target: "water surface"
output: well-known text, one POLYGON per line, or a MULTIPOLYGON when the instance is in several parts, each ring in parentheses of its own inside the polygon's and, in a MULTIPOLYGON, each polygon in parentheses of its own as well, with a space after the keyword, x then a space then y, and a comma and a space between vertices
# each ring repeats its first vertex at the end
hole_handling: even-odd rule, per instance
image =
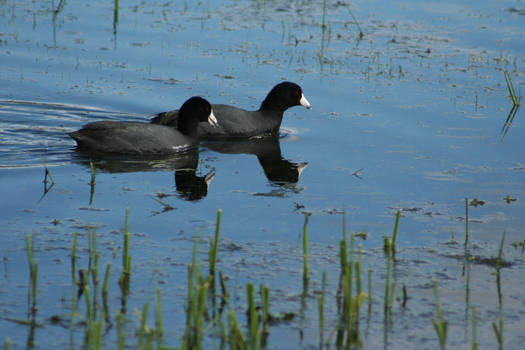
MULTIPOLYGON (((519 108, 511 126, 504 125, 512 108, 503 72, 509 73, 518 92, 523 90, 524 63, 523 6, 517 1, 488 1, 481 3, 401 1, 391 4, 375 1, 345 3, 316 1, 216 1, 192 3, 149 1, 120 3, 117 19, 113 1, 58 1, 52 2, 4 1, 0 6, 1 69, 0 82, 0 174, 3 196, 0 218, 2 266, 0 321, 14 348, 26 348, 29 328, 8 320, 26 317, 28 280, 24 236, 34 234, 40 270, 38 317, 45 327, 36 329, 35 348, 70 344, 68 331, 47 321, 52 315, 69 313, 71 290, 69 256, 73 232, 79 232, 80 265, 87 265, 87 226, 97 226, 102 263, 111 262, 115 270, 110 292, 116 306, 120 293, 117 284, 125 209, 129 208, 132 237, 133 274, 130 310, 153 298, 156 285, 164 293, 166 324, 171 324, 165 343, 176 347, 183 331, 186 271, 196 231, 203 238, 198 248, 204 265, 218 207, 224 209, 218 265, 230 277, 229 284, 241 322, 246 281, 269 284, 273 311, 297 313, 294 322, 271 327, 269 348, 310 348, 317 345, 318 329, 315 292, 319 290, 322 271, 328 271, 328 328, 336 328, 335 294, 338 276, 338 246, 342 230, 341 212, 346 211, 348 232, 367 231, 367 239, 358 241, 364 251, 364 265, 372 270, 375 300, 368 326, 361 328, 364 348, 436 348, 438 344, 431 319, 436 316, 430 280, 438 280, 452 347, 469 347, 471 340, 470 306, 477 306, 479 322, 478 335, 482 347, 497 346, 491 325, 499 315, 493 265, 473 262, 468 289, 464 272, 465 196, 485 203, 469 209, 471 255, 486 259, 496 257, 501 236, 505 231, 504 259, 511 264, 502 270, 506 348, 522 343, 523 303, 521 299, 523 254, 511 244, 524 240, 525 169, 522 112, 519 108), (313 109, 295 107, 285 112, 280 139, 228 144, 204 144, 188 159, 111 160, 90 158, 77 152, 67 133, 95 120, 130 120, 147 122, 152 114, 180 107, 189 96, 200 95, 212 101, 256 110, 269 89, 284 79, 300 84, 313 109), (384 333, 382 299, 386 265, 382 249, 383 236, 391 233, 397 208, 403 209, 395 274, 399 284, 406 283, 410 299, 406 307, 394 305, 394 325, 384 333), (312 281, 306 309, 301 308, 302 258, 300 235, 305 211, 313 212, 309 223, 312 281), (46 167, 56 182, 50 190, 43 182, 46 167), (91 194, 90 159, 96 168, 96 187, 91 194), (364 34, 361 38, 349 10, 357 17, 364 34), (161 192, 163 202, 173 207, 170 211, 157 201, 161 192)), ((114 344, 114 328, 104 340, 108 347, 114 344)), ((130 327, 136 327, 134 315, 129 312, 130 327)))

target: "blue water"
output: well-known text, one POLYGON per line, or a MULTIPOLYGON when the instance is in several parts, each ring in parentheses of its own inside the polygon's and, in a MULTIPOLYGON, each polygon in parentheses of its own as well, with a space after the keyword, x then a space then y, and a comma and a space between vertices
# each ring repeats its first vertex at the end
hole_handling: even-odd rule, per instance
MULTIPOLYGON (((519 335, 512 327, 521 324, 518 276, 524 259, 510 244, 524 240, 525 175, 523 110, 519 109, 505 136, 501 133, 512 107, 503 72, 508 71, 518 92, 523 91, 525 68, 522 4, 514 1, 458 2, 431 2, 405 1, 389 4, 377 1, 328 3, 323 28, 323 1, 206 1, 197 3, 121 1, 116 22, 113 1, 55 1, 49 2, 7 1, 0 3, 0 174, 3 199, 0 214, 0 252, 4 258, 0 291, 0 327, 14 340, 14 348, 24 348, 27 328, 5 319, 25 317, 27 274, 24 236, 35 234, 41 270, 41 299, 50 304, 39 311, 42 318, 66 312, 71 295, 69 259, 72 232, 79 232, 86 256, 86 225, 98 225, 103 262, 112 261, 117 275, 120 257, 113 258, 113 247, 120 253, 125 209, 130 209, 135 291, 130 301, 138 308, 153 296, 152 282, 160 280, 166 299, 178 297, 172 308, 174 329, 167 343, 177 346, 182 329, 186 271, 195 232, 205 238, 213 234, 217 208, 224 209, 221 236, 225 243, 219 263, 230 276, 240 297, 236 305, 243 306, 244 282, 268 283, 275 292, 276 311, 295 310, 299 304, 302 258, 300 239, 305 210, 312 212, 309 229, 314 259, 313 272, 317 290, 322 270, 332 271, 329 280, 335 294, 338 267, 337 246, 341 237, 341 211, 347 212, 347 231, 368 233, 363 245, 375 283, 383 288, 384 268, 381 251, 383 236, 392 232, 396 209, 403 209, 398 246, 406 252, 399 279, 411 274, 414 321, 399 316, 398 324, 420 330, 408 338, 393 331, 389 343, 395 349, 414 339, 417 348, 437 347, 429 316, 435 311, 429 287, 431 278, 442 279, 453 311, 456 294, 464 293, 460 262, 447 256, 461 253, 461 248, 444 244, 452 240, 462 241, 465 228, 465 196, 485 201, 484 206, 470 207, 471 240, 479 256, 495 257, 502 232, 506 232, 505 254, 513 264, 506 280, 509 299, 505 304, 509 325, 508 344, 519 344, 519 335), (215 103, 225 103, 255 110, 271 87, 286 79, 300 84, 313 110, 295 107, 285 112, 279 144, 270 146, 282 165, 309 163, 296 181, 276 181, 267 175, 257 155, 253 145, 221 145, 222 153, 211 145, 199 147, 196 177, 215 174, 206 192, 188 201, 175 177, 178 159, 159 159, 137 165, 96 162, 96 185, 90 205, 90 160, 76 152, 68 133, 95 119, 147 121, 152 114, 180 107, 189 96, 200 95, 215 103), (56 182, 46 194, 43 181, 46 166, 56 182), (168 211, 156 200, 158 192, 169 195, 160 199, 174 208, 168 211), (359 21, 364 34, 361 40, 348 8, 359 21), (230 243, 242 247, 240 252, 227 250, 230 243)), ((317 324, 297 322, 272 329, 272 348, 316 347, 317 324), (297 327, 312 331, 299 346, 297 327)), ((481 264, 474 273, 479 292, 470 299, 479 306, 481 330, 495 320, 495 299, 482 293, 485 284, 493 285, 492 269, 481 264)), ((59 327, 45 326, 45 332, 37 330, 36 348, 48 348, 54 333, 63 345, 70 340, 59 327)), ((463 334, 471 325, 462 314, 450 313, 452 332, 460 333, 456 345, 470 344, 463 334)), ((488 348, 496 343, 490 329, 480 339, 488 348)), ((385 343, 368 336, 363 343, 371 348, 385 343)), ((373 320, 371 329, 382 331, 382 318, 373 320)), ((204 260, 208 245, 203 240, 199 248, 204 260)), ((119 288, 114 283, 111 294, 116 300, 119 288)), ((376 293, 378 314, 382 297, 376 293)), ((317 317, 313 303, 308 312, 317 317)))

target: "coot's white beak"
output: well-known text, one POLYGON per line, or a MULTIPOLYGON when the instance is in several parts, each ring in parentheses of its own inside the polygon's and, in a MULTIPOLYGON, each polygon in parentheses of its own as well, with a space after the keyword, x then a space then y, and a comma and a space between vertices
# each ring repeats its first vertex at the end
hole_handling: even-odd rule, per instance
POLYGON ((301 97, 300 101, 299 101, 301 105, 307 108, 307 109, 311 109, 311 106, 307 99, 305 97, 303 93, 301 96, 301 97))
POLYGON ((213 109, 210 113, 210 114, 208 118, 208 122, 211 126, 216 127, 219 125, 216 118, 213 113, 213 109))

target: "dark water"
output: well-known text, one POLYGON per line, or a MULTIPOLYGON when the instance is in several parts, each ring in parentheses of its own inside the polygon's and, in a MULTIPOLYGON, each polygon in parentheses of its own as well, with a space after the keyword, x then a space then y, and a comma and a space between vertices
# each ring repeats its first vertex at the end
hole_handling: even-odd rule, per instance
MULTIPOLYGON (((364 248, 363 266, 372 270, 374 305, 367 327, 361 326, 364 348, 436 348, 438 344, 431 319, 436 317, 430 281, 436 278, 449 328, 449 346, 467 348, 471 341, 470 306, 477 306, 480 347, 496 347, 491 324, 499 318, 494 266, 474 260, 467 289, 462 258, 465 226, 465 197, 481 199, 485 205, 469 208, 471 254, 482 259, 495 258, 502 233, 506 233, 503 258, 511 264, 502 270, 506 347, 514 348, 523 341, 522 252, 511 245, 524 240, 525 167, 522 112, 519 108, 512 124, 505 124, 512 107, 503 72, 509 72, 517 92, 523 91, 525 69, 523 4, 515 1, 457 2, 327 2, 323 26, 323 1, 288 1, 121 2, 116 20, 112 1, 82 2, 78 1, 48 2, 5 1, 0 3, 0 174, 2 194, 0 248, 3 259, 0 287, 0 327, 16 348, 26 348, 30 328, 8 320, 26 317, 28 276, 24 236, 34 234, 40 270, 38 317, 45 327, 36 329, 35 347, 44 349, 55 343, 67 346, 70 332, 46 320, 53 315, 69 313, 71 290, 69 257, 73 231, 79 233, 80 265, 86 265, 87 226, 97 225, 101 263, 112 262, 114 273, 110 294, 117 305, 119 293, 117 284, 125 209, 129 208, 132 237, 133 275, 129 310, 153 299, 156 286, 160 286, 164 294, 166 323, 171 326, 165 343, 176 347, 183 331, 186 272, 196 231, 202 239, 198 252, 206 262, 207 237, 213 234, 217 208, 224 209, 218 265, 227 275, 241 321, 246 281, 269 285, 273 311, 297 313, 293 323, 271 327, 270 348, 309 348, 317 346, 318 325, 315 292, 319 290, 322 271, 328 271, 327 330, 335 328, 336 312, 335 297, 338 274, 338 246, 342 230, 341 211, 346 210, 348 232, 367 232, 367 241, 357 241, 364 248), (198 152, 180 157, 141 160, 97 159, 76 152, 68 133, 93 120, 147 120, 151 114, 175 108, 192 95, 201 95, 216 103, 227 103, 255 110, 271 87, 284 79, 299 83, 314 109, 295 107, 286 112, 279 140, 202 144, 198 152), (384 333, 382 299, 386 266, 382 249, 383 236, 392 232, 396 209, 403 208, 394 273, 399 285, 406 283, 410 300, 405 308, 394 304, 394 325, 384 333), (312 281, 306 309, 301 307, 302 257, 300 234, 306 210, 312 212, 309 225, 312 281), (89 159, 96 165, 96 187, 91 194, 89 159), (56 183, 50 190, 43 182, 46 166, 56 183), (361 39, 348 9, 357 17, 364 35, 361 39)), ((116 338, 112 329, 104 342, 110 347, 116 338)), ((130 311, 131 328, 139 322, 130 311)))

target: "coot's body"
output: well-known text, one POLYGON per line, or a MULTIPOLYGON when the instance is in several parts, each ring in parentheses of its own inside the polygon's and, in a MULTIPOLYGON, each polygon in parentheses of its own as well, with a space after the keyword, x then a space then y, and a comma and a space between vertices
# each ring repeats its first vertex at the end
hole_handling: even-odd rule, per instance
MULTIPOLYGON (((312 108, 304 96, 301 88, 297 84, 289 82, 284 82, 275 86, 269 93, 257 111, 248 111, 237 107, 221 104, 216 104, 212 105, 219 127, 213 128, 204 123, 200 123, 198 128, 199 138, 204 139, 247 138, 261 135, 278 133, 282 120, 284 111, 293 106, 302 105, 309 109, 312 108)), ((150 122, 156 124, 177 127, 180 117, 180 110, 171 111, 157 114, 150 122)))
POLYGON ((218 125, 211 106, 205 99, 198 97, 193 97, 184 103, 180 110, 179 122, 176 128, 148 123, 134 122, 101 121, 87 124, 81 129, 69 134, 77 143, 79 149, 95 153, 127 154, 142 155, 169 154, 186 151, 196 146, 198 141, 198 129, 199 122, 207 122, 212 125, 218 125))

